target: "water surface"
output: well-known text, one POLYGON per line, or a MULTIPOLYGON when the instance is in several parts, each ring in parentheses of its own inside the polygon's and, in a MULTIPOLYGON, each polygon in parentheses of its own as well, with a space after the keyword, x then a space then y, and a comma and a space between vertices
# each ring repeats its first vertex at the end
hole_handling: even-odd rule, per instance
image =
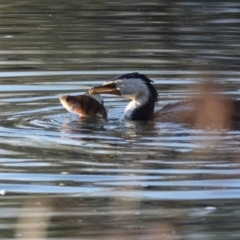
POLYGON ((60 104, 59 97, 65 94, 84 94, 90 87, 101 84, 116 75, 136 71, 146 74, 152 79, 159 93, 158 109, 165 105, 194 95, 193 86, 206 80, 214 80, 222 86, 222 94, 235 98, 240 97, 239 88, 239 3, 235 1, 198 1, 139 1, 135 2, 117 1, 37 1, 24 0, 15 2, 1 1, 0 6, 0 104, 1 108, 0 131, 0 165, 0 206, 1 210, 0 235, 2 239, 16 238, 85 239, 239 239, 239 201, 240 195, 239 130, 224 129, 219 131, 207 129, 197 129, 184 125, 172 123, 126 121, 122 117, 127 100, 113 96, 104 96, 105 103, 109 108, 109 119, 105 122, 100 120, 82 121, 75 115, 67 112, 60 104))

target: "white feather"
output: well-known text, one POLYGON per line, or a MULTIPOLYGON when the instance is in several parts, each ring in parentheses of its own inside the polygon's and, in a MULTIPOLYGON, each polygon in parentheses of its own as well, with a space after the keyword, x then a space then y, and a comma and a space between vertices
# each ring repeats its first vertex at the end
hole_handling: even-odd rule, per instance
POLYGON ((130 118, 134 110, 143 105, 148 101, 150 93, 148 88, 145 82, 138 78, 133 78, 129 79, 122 79, 114 81, 117 85, 119 90, 121 91, 121 95, 125 98, 132 99, 132 100, 127 106, 125 110, 124 115, 125 117, 130 118))

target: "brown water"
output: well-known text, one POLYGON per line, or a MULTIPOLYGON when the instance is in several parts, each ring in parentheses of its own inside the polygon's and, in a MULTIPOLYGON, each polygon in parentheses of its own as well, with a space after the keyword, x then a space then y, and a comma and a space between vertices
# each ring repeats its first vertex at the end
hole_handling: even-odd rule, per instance
POLYGON ((83 122, 76 115, 66 112, 59 103, 59 96, 66 94, 81 94, 91 87, 100 84, 116 75, 136 71, 146 74, 152 79, 160 95, 158 108, 170 103, 192 95, 191 86, 207 79, 213 79, 222 84, 222 93, 235 98, 240 97, 239 86, 240 24, 240 4, 236 1, 135 1, 69 1, 21 0, 17 1, 1 0, 0 5, 0 102, 1 110, 0 133, 0 165, 0 239, 18 238, 43 239, 182 239, 240 239, 240 203, 240 130, 223 130, 195 129, 181 124, 152 122, 145 123, 125 121, 122 117, 127 101, 118 97, 104 96, 106 104, 110 108, 108 121, 83 122))

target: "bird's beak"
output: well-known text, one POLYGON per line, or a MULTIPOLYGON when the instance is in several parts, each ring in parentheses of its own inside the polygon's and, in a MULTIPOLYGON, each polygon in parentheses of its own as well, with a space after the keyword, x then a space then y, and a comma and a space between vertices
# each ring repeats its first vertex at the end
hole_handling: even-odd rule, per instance
POLYGON ((121 93, 120 90, 116 89, 117 88, 113 88, 106 86, 96 86, 98 87, 94 87, 89 90, 89 93, 94 94, 108 94, 119 95, 120 97, 121 93))

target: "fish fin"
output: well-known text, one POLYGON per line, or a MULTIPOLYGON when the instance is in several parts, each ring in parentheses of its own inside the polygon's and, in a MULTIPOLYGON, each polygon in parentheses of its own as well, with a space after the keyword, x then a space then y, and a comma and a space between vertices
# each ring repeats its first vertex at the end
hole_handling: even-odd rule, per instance
POLYGON ((85 95, 90 97, 94 99, 100 103, 100 104, 104 105, 104 101, 101 95, 97 94, 92 94, 88 92, 83 95, 85 95))
POLYGON ((107 114, 110 108, 109 106, 107 107, 105 107, 107 114))

